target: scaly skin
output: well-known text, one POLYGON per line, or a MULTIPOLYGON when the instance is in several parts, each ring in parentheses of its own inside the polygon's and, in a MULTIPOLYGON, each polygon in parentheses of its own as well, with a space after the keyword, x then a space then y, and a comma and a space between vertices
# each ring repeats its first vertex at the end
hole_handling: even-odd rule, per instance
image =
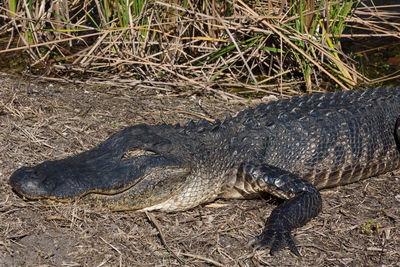
POLYGON ((318 189, 347 184, 399 168, 400 156, 398 149, 399 140, 400 88, 374 89, 309 95, 260 105, 256 108, 242 111, 236 117, 210 123, 200 120, 197 124, 190 122, 185 125, 137 125, 118 132, 94 149, 66 159, 46 162, 33 167, 24 167, 16 171, 9 180, 15 192, 29 199, 47 198, 62 201, 76 200, 96 207, 117 210, 161 210, 169 212, 189 209, 203 203, 212 201, 217 198, 250 198, 266 192, 287 200, 271 213, 263 233, 251 242, 257 247, 270 247, 273 253, 287 246, 295 255, 300 255, 292 239, 291 230, 304 225, 321 211, 322 201, 318 189))

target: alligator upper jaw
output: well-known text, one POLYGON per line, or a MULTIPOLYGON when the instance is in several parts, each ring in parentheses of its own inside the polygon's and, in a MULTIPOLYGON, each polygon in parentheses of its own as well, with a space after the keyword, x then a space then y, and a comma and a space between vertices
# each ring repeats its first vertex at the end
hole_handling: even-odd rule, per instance
POLYGON ((10 178, 10 184, 16 193, 28 199, 51 199, 64 202, 71 201, 90 193, 115 194, 125 191, 143 179, 145 173, 156 167, 167 166, 175 163, 175 161, 161 156, 155 155, 148 156, 146 155, 127 160, 123 160, 107 155, 103 155, 95 157, 89 152, 72 157, 56 161, 47 161, 33 167, 23 167, 15 171, 10 178))
POLYGON ((41 199, 46 198, 61 201, 70 201, 90 193, 116 194, 128 189, 136 184, 150 171, 154 168, 169 166, 179 166, 181 162, 176 156, 168 154, 170 150, 169 145, 169 140, 161 137, 154 132, 160 131, 156 126, 137 125, 125 129, 112 135, 105 141, 92 149, 72 157, 54 161, 47 161, 32 167, 23 167, 15 171, 10 178, 10 184, 17 193, 29 199, 41 199))
MULTIPOLYGON (((78 171, 74 170, 73 167, 69 169, 64 169, 64 173, 60 172, 52 172, 51 169, 44 170, 41 164, 34 167, 23 167, 14 172, 10 179, 10 184, 15 192, 21 196, 31 200, 44 199, 50 199, 62 202, 70 202, 78 198, 91 193, 116 194, 128 189, 140 180, 140 175, 136 177, 132 176, 130 181, 125 180, 107 181, 107 178, 101 179, 104 183, 100 183, 96 186, 92 181, 99 181, 98 177, 101 177, 98 172, 83 172, 81 176, 78 171)), ((124 175, 125 171, 115 168, 107 171, 107 177, 116 177, 124 175)), ((50 162, 51 165, 58 165, 58 163, 50 162)), ((60 164, 60 170, 63 169, 63 164, 60 164)), ((49 165, 47 161, 43 164, 49 165)))
POLYGON ((45 162, 33 167, 23 167, 14 172, 10 179, 10 183, 16 193, 30 200, 47 199, 63 202, 69 202, 77 200, 81 203, 90 205, 96 209, 119 210, 137 210, 158 205, 173 197, 185 183, 187 177, 191 172, 191 167, 183 164, 176 164, 175 160, 167 159, 160 156, 140 156, 134 162, 139 164, 128 164, 124 161, 106 166, 96 163, 98 167, 103 166, 101 174, 90 165, 94 163, 79 164, 71 158, 62 160, 45 162))

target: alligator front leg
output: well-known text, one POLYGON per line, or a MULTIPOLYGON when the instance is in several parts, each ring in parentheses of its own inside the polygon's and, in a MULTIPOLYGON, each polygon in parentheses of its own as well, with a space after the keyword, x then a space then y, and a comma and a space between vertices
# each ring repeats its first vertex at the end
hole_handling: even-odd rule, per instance
POLYGON ((266 192, 282 198, 288 199, 286 201, 273 210, 266 223, 266 227, 261 235, 253 239, 250 244, 258 248, 269 247, 271 255, 284 247, 288 247, 295 255, 300 256, 300 254, 295 246, 291 232, 291 230, 302 226, 318 215, 322 208, 322 202, 320 194, 316 188, 309 182, 291 173, 275 167, 267 165, 246 164, 241 166, 239 169, 237 185, 240 184, 244 193, 266 192))

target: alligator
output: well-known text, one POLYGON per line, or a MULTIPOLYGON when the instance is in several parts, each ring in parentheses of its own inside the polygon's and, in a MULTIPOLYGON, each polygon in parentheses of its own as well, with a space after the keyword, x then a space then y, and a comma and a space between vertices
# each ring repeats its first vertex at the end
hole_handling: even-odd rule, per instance
POLYGON ((279 100, 241 111, 235 117, 227 116, 225 120, 210 122, 202 119, 195 123, 191 121, 184 125, 153 125, 141 124, 126 128, 110 136, 107 140, 90 150, 74 156, 54 161, 47 161, 33 167, 23 167, 15 171, 10 178, 10 184, 16 193, 28 199, 47 199, 61 201, 77 201, 99 209, 148 211, 159 210, 168 212, 183 211, 219 198, 235 198, 246 199, 270 194, 284 200, 271 213, 261 234, 249 242, 255 248, 270 249, 271 255, 287 246, 294 255, 300 256, 292 235, 293 230, 304 225, 319 214, 322 208, 320 189, 347 184, 394 170, 400 167, 399 139, 400 87, 321 93, 279 100))

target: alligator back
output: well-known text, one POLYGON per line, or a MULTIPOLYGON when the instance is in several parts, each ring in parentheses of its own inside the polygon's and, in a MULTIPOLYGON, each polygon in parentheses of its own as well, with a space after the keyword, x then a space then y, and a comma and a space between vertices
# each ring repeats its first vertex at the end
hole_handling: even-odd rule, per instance
POLYGON ((399 168, 400 164, 400 155, 396 144, 395 125, 400 113, 400 87, 395 88, 372 89, 321 94, 315 94, 303 97, 294 97, 288 100, 283 100, 260 106, 253 110, 246 110, 238 114, 234 121, 247 125, 251 125, 255 128, 263 129, 264 139, 263 163, 278 167, 296 174, 305 179, 310 181, 318 188, 323 188, 350 183, 399 168))

